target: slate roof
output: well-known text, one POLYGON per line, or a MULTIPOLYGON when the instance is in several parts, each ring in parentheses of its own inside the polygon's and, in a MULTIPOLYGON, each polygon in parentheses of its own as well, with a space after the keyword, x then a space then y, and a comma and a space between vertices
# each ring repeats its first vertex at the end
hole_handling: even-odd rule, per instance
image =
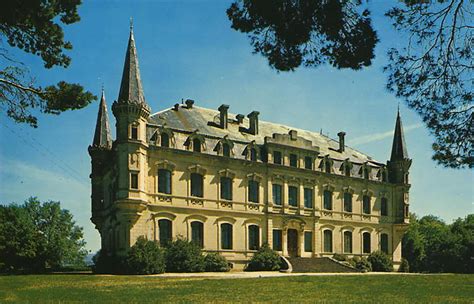
MULTIPOLYGON (((197 133, 213 137, 223 138, 225 135, 229 139, 234 141, 248 143, 254 141, 258 144, 264 144, 265 137, 272 137, 274 133, 281 134, 288 134, 290 130, 296 130, 298 136, 311 141, 313 146, 319 148, 320 156, 328 155, 332 158, 341 160, 348 159, 352 162, 357 163, 369 162, 374 166, 384 165, 369 156, 347 146, 343 152, 338 151, 339 145, 339 141, 330 138, 319 133, 295 128, 280 124, 259 120, 259 132, 256 136, 239 130, 239 125, 236 121, 236 114, 228 113, 228 119, 229 123, 227 129, 223 129, 209 124, 209 121, 219 125, 219 111, 195 106, 191 108, 181 105, 178 110, 171 109, 167 109, 151 115, 148 120, 149 124, 161 126, 165 124, 169 128, 190 133, 198 130, 197 133)), ((245 117, 240 127, 249 127, 249 120, 245 117)))
POLYGON ((104 90, 102 90, 102 93, 97 119, 93 142, 91 146, 101 148, 111 148, 112 144, 112 140, 111 136, 108 116, 104 90))
POLYGON ((403 129, 402 123, 400 115, 398 110, 397 115, 397 116, 394 135, 390 160, 393 161, 408 159, 409 159, 406 146, 403 129))

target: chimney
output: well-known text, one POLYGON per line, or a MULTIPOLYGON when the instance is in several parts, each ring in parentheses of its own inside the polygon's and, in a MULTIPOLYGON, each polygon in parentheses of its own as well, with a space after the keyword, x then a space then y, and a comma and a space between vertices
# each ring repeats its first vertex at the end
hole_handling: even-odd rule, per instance
POLYGON ((295 130, 291 130, 289 131, 290 139, 293 140, 297 140, 297 131, 295 130))
POLYGON ((339 152, 344 152, 345 150, 345 138, 344 138, 346 134, 346 133, 342 131, 337 134, 339 138, 339 152))
POLYGON ((245 115, 240 114, 236 115, 237 122, 240 124, 244 123, 243 122, 244 116, 245 115))
POLYGON ((247 115, 247 116, 249 119, 249 128, 248 130, 250 134, 257 135, 258 133, 258 118, 259 112, 257 111, 252 111, 252 112, 247 115))
POLYGON ((228 113, 229 105, 223 104, 218 108, 218 109, 220 113, 220 127, 223 129, 227 129, 228 125, 228 113))
POLYGON ((188 109, 191 109, 193 107, 194 101, 195 100, 187 99, 185 102, 186 105, 188 109))

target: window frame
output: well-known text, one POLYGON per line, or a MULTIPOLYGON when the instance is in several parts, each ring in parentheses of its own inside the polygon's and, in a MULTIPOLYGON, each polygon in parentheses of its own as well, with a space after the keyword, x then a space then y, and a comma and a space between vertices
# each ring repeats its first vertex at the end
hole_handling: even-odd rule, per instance
POLYGON ((362 213, 366 215, 370 215, 371 213, 371 197, 369 195, 365 194, 364 194, 362 198, 362 213))
POLYGON ((220 226, 220 242, 221 242, 220 246, 222 250, 232 250, 233 248, 233 225, 230 223, 221 223, 220 226), (230 229, 227 232, 226 229, 230 229), (228 237, 228 239, 225 238, 228 237))
POLYGON ((220 179, 220 198, 226 200, 232 201, 233 199, 233 180, 231 177, 225 176, 221 176, 220 179), (226 184, 229 188, 227 189, 228 191, 228 193, 226 193, 225 188, 226 184), (224 194, 229 194, 227 195, 224 194))
POLYGON ((304 231, 303 237, 304 239, 304 252, 313 252, 313 232, 311 231, 304 231))
POLYGON ((191 233, 191 242, 193 242, 198 245, 199 245, 200 248, 204 248, 204 223, 200 221, 195 220, 190 223, 191 233), (199 226, 199 231, 195 232, 195 230, 193 226, 193 224, 196 225, 196 223, 198 228, 199 226), (196 241, 195 237, 196 235, 198 239, 196 241))
POLYGON ((344 230, 346 231, 343 231, 343 253, 347 253, 352 254, 353 252, 353 232, 348 230, 344 230), (348 235, 350 237, 345 237, 348 235))
POLYGON ((283 159, 282 152, 280 151, 275 150, 274 152, 273 150, 273 164, 275 164, 282 165, 283 163, 283 159), (278 154, 278 158, 277 157, 278 154), (278 159, 278 161, 276 160, 278 159))
POLYGON ((328 210, 333 210, 333 191, 332 191, 328 189, 324 189, 323 194, 323 209, 328 210), (326 207, 329 205, 329 208, 326 207))
POLYGON ((196 172, 192 172, 190 175, 190 194, 192 197, 196 197, 203 198, 204 196, 204 175, 196 172), (200 177, 199 184, 200 187, 198 189, 194 188, 195 184, 194 183, 195 179, 193 179, 193 176, 197 177, 198 176, 200 177), (198 190, 198 193, 196 193, 196 190, 198 190))
POLYGON ((278 206, 282 206, 283 204, 283 185, 277 183, 273 183, 272 186, 272 196, 273 204, 278 206), (275 191, 276 188, 280 189, 279 190, 279 191, 275 191), (278 195, 277 197, 277 192, 279 192, 278 195), (277 199, 278 197, 278 201, 277 199))
POLYGON ((248 186, 247 184, 248 194, 248 202, 253 203, 259 203, 260 195, 260 184, 258 181, 254 180, 248 180, 248 186))
POLYGON ((343 197, 343 211, 345 212, 352 213, 353 211, 353 194, 349 192, 345 191, 343 197), (350 208, 346 208, 349 206, 350 206, 350 208))
POLYGON ((333 231, 329 229, 325 229, 324 231, 323 229, 323 252, 326 253, 332 253, 333 251, 333 231), (329 248, 330 250, 328 251, 327 249, 329 248), (329 239, 328 237, 329 235, 329 239))
POLYGON ((272 234, 272 246, 273 250, 278 251, 282 251, 283 249, 283 244, 282 240, 283 236, 283 231, 280 229, 273 229, 272 234), (275 242, 275 240, 278 240, 278 242, 275 242))
POLYGON ((130 175, 130 185, 129 183, 130 189, 136 190, 139 190, 139 172, 131 171, 129 177, 130 175))
POLYGON ((172 241, 173 229, 173 223, 170 219, 164 218, 162 218, 157 221, 159 242, 161 247, 165 247, 168 243, 172 241), (165 232, 167 232, 168 233, 163 232, 165 231, 164 227, 162 227, 161 223, 167 223, 169 230, 165 232))
POLYGON ((157 192, 163 194, 172 194, 172 171, 164 168, 159 168, 158 171, 158 181, 157 192), (161 178, 160 172, 166 172, 170 175, 166 177, 166 182, 165 186, 162 185, 162 181, 166 176, 162 178, 161 178), (161 188, 164 187, 165 187, 165 189, 161 188), (165 191, 160 191, 163 190, 165 191))
POLYGON ((312 170, 313 168, 313 158, 310 156, 306 156, 304 159, 304 168, 308 170, 312 170))
POLYGON ((298 168, 298 155, 293 153, 290 153, 289 158, 289 166, 294 168, 298 168))
POLYGON ((304 193, 304 208, 306 208, 310 209, 314 208, 314 192, 313 188, 308 187, 304 187, 303 191, 304 193), (309 203, 308 200, 308 196, 309 196, 309 203), (308 191, 310 194, 308 195, 308 191))
POLYGON ((366 231, 362 233, 362 253, 365 254, 370 254, 371 252, 371 233, 366 231), (368 239, 366 239, 366 236, 368 236, 368 239))
POLYGON ((290 185, 288 185, 288 205, 292 207, 298 207, 298 201, 299 191, 298 186, 290 185), (293 201, 294 199, 294 204, 292 203, 293 201), (294 194, 294 198, 293 196, 294 194))
POLYGON ((250 224, 252 225, 248 225, 247 229, 248 237, 248 250, 257 251, 260 247, 260 228, 259 226, 255 224, 250 224))
POLYGON ((381 200, 381 207, 380 212, 381 216, 388 216, 388 199, 386 197, 382 197, 381 200))

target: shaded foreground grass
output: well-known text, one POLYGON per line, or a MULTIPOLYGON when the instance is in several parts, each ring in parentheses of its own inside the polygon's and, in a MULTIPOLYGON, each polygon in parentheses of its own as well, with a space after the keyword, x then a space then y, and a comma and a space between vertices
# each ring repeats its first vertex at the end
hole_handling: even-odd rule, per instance
POLYGON ((283 302, 368 303, 452 303, 474 303, 474 275, 383 275, 351 276, 301 276, 243 279, 201 278, 169 278, 153 276, 111 276, 89 275, 28 275, 26 276, 0 276, 0 302, 89 302, 98 303, 133 302, 137 303, 148 302, 283 302))

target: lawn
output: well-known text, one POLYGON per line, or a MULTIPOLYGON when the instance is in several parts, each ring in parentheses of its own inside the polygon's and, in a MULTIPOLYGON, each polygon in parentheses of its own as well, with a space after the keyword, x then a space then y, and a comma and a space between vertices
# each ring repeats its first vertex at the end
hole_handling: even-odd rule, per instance
POLYGON ((38 302, 59 303, 82 302, 101 303, 132 302, 136 303, 153 302, 283 302, 287 303, 302 302, 351 303, 474 303, 474 275, 451 275, 382 275, 350 276, 299 276, 268 278, 239 279, 203 278, 168 278, 153 276, 110 276, 88 275, 46 275, 0 276, 0 302, 38 302))

